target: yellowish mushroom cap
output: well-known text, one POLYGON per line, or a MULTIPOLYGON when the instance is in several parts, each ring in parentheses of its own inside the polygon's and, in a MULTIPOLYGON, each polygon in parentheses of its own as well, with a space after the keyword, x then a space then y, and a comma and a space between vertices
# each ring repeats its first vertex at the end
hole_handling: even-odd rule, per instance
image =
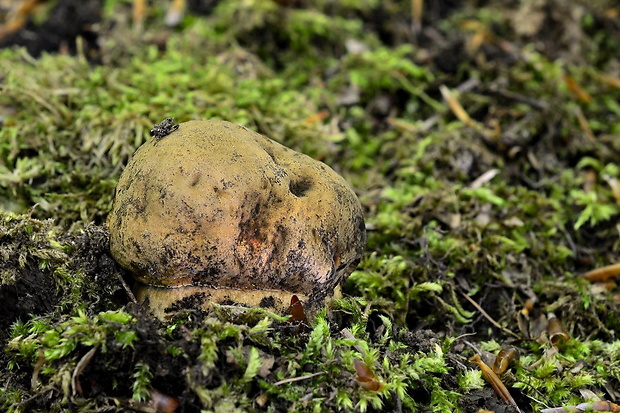
POLYGON ((298 295, 310 310, 318 308, 355 266, 362 254, 365 242, 365 229, 361 205, 350 185, 328 166, 243 127, 225 121, 211 120, 184 122, 169 134, 157 135, 137 150, 119 179, 112 210, 108 218, 111 252, 114 258, 141 283, 136 293, 161 318, 166 312, 214 302, 266 307, 285 313, 293 294, 298 295))

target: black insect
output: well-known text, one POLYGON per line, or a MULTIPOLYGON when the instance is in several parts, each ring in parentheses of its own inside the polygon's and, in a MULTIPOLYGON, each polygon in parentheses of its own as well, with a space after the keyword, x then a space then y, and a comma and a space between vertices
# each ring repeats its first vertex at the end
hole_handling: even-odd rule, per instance
POLYGON ((150 135, 157 140, 158 140, 170 134, 179 128, 180 125, 174 124, 174 118, 166 118, 161 122, 153 127, 150 132, 150 135))

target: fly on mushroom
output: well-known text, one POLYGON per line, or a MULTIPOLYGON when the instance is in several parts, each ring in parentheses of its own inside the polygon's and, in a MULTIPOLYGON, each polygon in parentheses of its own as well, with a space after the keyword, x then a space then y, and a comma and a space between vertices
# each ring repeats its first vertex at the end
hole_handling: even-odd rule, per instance
POLYGON ((170 134, 178 129, 179 125, 174 124, 174 118, 167 118, 158 124, 157 124, 151 129, 150 134, 154 139, 158 140, 170 134))

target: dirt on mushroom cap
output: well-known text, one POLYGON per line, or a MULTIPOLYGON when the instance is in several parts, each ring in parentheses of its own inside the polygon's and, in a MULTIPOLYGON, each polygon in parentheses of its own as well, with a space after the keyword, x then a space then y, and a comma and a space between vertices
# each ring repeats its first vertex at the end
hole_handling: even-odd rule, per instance
POLYGON ((185 122, 167 136, 152 139, 138 149, 119 180, 113 208, 108 219, 112 255, 121 265, 133 273, 139 282, 156 287, 179 287, 186 286, 253 291, 284 291, 310 297, 311 303, 321 303, 352 269, 362 253, 365 241, 363 213, 358 198, 346 181, 326 165, 245 128, 228 122, 213 120, 185 122))

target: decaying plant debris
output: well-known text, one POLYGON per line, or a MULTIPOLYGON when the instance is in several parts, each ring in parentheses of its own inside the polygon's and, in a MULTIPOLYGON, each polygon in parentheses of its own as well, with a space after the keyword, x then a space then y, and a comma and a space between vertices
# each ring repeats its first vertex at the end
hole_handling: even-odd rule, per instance
POLYGON ((513 412, 515 408, 501 399, 467 360, 476 354, 490 367, 503 346, 517 352, 498 376, 521 411, 620 405, 620 293, 616 268, 620 260, 620 9, 615 2, 553 0, 485 2, 477 1, 188 1, 185 16, 176 29, 165 26, 169 2, 151 2, 142 14, 134 15, 132 1, 77 2, 60 0, 37 3, 19 27, 1 31, 0 70, 0 342, 0 410, 14 412, 103 411, 478 411, 513 412), (119 175, 136 148, 149 139, 154 124, 170 116, 178 122, 216 118, 238 123, 329 164, 355 187, 365 210, 369 238, 362 262, 343 287, 343 296, 311 320, 295 309, 295 316, 222 305, 186 311, 164 325, 131 301, 131 279, 109 254, 109 237, 105 223, 119 175), (52 39, 58 23, 76 26, 52 39))

